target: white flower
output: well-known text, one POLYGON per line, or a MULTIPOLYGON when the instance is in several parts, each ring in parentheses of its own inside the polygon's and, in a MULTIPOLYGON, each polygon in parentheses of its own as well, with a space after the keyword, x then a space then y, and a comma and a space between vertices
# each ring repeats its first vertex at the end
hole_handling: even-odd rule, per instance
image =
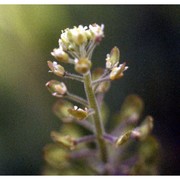
POLYGON ((90 29, 92 33, 95 38, 95 41, 100 42, 104 36, 104 25, 103 24, 100 26, 96 24, 92 24, 94 25, 89 25, 89 29, 90 29))

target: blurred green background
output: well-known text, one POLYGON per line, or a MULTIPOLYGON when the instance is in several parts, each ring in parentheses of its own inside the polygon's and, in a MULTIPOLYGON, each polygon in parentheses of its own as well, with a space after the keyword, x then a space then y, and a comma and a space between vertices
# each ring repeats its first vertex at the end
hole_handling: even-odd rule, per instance
MULTIPOLYGON (((118 111, 122 102, 126 96, 133 93, 137 94, 143 98, 145 102, 145 110, 144 114, 151 114, 155 119, 155 127, 153 131, 154 135, 158 138, 161 143, 162 151, 161 174, 179 174, 179 154, 180 150, 179 137, 179 119, 178 112, 179 108, 177 95, 179 90, 179 62, 180 58, 179 53, 180 23, 180 10, 179 6, 138 6, 133 5, 129 6, 119 5, 61 5, 1 5, 0 8, 0 115, 0 175, 7 175, 28 174, 30 175, 41 174, 41 169, 43 164, 42 151, 43 146, 51 141, 49 135, 51 130, 58 129, 61 124, 52 112, 52 106, 56 99, 52 97, 45 87, 45 82, 56 77, 48 73, 47 60, 54 60, 50 53, 54 47, 58 47, 58 40, 62 29, 69 28, 79 24, 86 25, 93 23, 105 24, 105 37, 100 46, 98 46, 93 56, 94 66, 104 66, 106 54, 110 52, 111 48, 116 45, 121 49, 121 62, 126 61, 129 67, 123 79, 112 83, 112 88, 106 97, 106 101, 109 105, 113 113, 118 111)), ((78 94, 83 93, 82 88, 77 88, 76 84, 70 80, 66 82, 69 89, 78 94)))

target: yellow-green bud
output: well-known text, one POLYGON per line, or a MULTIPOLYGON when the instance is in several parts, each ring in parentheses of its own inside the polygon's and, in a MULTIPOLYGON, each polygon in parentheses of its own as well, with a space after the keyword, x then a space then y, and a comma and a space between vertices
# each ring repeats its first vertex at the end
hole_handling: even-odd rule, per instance
POLYGON ((67 89, 64 83, 62 82, 60 82, 56 80, 52 80, 48 82, 47 81, 46 86, 50 92, 51 92, 53 96, 58 96, 56 95, 60 96, 63 96, 67 91, 67 89))
POLYGON ((61 47, 59 48, 57 48, 53 49, 53 52, 51 52, 52 57, 53 56, 60 62, 68 63, 69 61, 69 55, 61 49, 63 48, 61 47))
POLYGON ((115 80, 121 78, 123 76, 123 72, 129 68, 126 66, 126 63, 122 63, 124 64, 120 64, 119 67, 114 67, 111 72, 110 74, 110 78, 111 80, 115 80))
POLYGON ((75 69, 78 73, 83 74, 85 74, 90 70, 91 66, 91 61, 86 58, 82 58, 78 60, 77 58, 75 61, 75 69))
POLYGON ((107 69, 111 69, 115 67, 117 67, 117 66, 119 62, 120 56, 120 52, 118 48, 116 47, 115 47, 111 50, 110 54, 107 54, 106 63, 106 67, 107 69))
POLYGON ((89 41, 92 37, 92 34, 89 29, 85 31, 86 36, 89 41))
POLYGON ((79 46, 80 45, 87 42, 87 38, 85 29, 87 28, 85 27, 84 27, 80 25, 81 26, 75 27, 72 29, 68 29, 67 32, 67 37, 69 40, 69 41, 74 43, 79 46))
POLYGON ((71 136, 68 135, 64 136, 57 132, 53 131, 51 133, 51 137, 55 143, 56 142, 59 146, 60 145, 66 148, 71 150, 75 149, 75 145, 74 140, 71 136))
POLYGON ((68 109, 68 112, 75 118, 79 120, 81 120, 85 119, 88 115, 87 109, 86 107, 84 111, 83 109, 76 107, 78 106, 74 106, 74 108, 72 108, 68 109))
POLYGON ((65 72, 64 67, 58 64, 56 63, 58 62, 53 61, 55 62, 47 61, 48 65, 48 67, 49 67, 51 71, 49 72, 52 72, 56 75, 60 77, 63 77, 65 72))
POLYGON ((75 40, 75 43, 78 45, 80 45, 86 42, 87 42, 87 38, 85 34, 78 34, 78 35, 75 40))

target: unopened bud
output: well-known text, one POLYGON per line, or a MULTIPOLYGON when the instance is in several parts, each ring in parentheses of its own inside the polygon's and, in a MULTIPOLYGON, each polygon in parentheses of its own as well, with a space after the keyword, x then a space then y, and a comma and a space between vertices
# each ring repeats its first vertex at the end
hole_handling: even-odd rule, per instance
POLYGON ((64 136, 57 132, 53 131, 51 132, 51 136, 54 142, 58 143, 57 144, 62 146, 66 148, 71 150, 75 149, 75 145, 74 140, 71 136, 68 135, 64 136))
POLYGON ((74 108, 72 108, 68 109, 68 112, 75 118, 79 120, 81 120, 85 119, 88 115, 88 112, 86 107, 84 111, 83 109, 76 107, 78 106, 74 106, 74 108))
POLYGON ((80 45, 87 42, 87 38, 85 33, 79 33, 75 36, 74 34, 73 38, 73 42, 74 41, 76 45, 80 45))
POLYGON ((129 140, 131 133, 131 131, 129 131, 119 137, 116 142, 115 144, 117 147, 124 144, 125 143, 129 140))
POLYGON ((49 67, 51 71, 49 72, 52 72, 58 76, 61 77, 63 77, 65 72, 64 67, 58 64, 56 63, 58 62, 53 61, 55 62, 47 61, 49 67))
POLYGON ((87 73, 90 69, 91 67, 91 61, 86 58, 82 58, 78 60, 77 58, 75 61, 75 69, 78 73, 83 74, 87 73))
POLYGON ((58 61, 66 63, 70 62, 69 61, 69 57, 67 53, 62 50, 62 47, 58 48, 56 48, 52 51, 54 52, 51 52, 51 55, 55 57, 58 61))
POLYGON ((121 78, 123 76, 123 72, 129 68, 126 66, 126 63, 122 63, 124 64, 120 64, 119 67, 114 67, 111 72, 110 74, 110 78, 111 80, 115 80, 121 78))
POLYGON ((62 96, 67 92, 67 89, 64 83, 62 82, 60 82, 56 80, 52 80, 48 82, 47 81, 46 85, 48 89, 52 94, 52 95, 57 96, 55 95, 62 96))
POLYGON ((107 69, 111 69, 115 67, 117 67, 117 66, 119 62, 120 56, 120 52, 118 48, 116 47, 115 47, 111 50, 110 54, 107 54, 106 63, 106 67, 107 69))

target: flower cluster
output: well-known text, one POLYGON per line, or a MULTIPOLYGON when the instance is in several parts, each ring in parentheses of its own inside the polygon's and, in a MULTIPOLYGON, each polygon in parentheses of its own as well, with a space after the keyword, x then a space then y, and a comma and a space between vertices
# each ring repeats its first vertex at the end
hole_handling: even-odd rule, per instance
POLYGON ((66 63, 70 62, 72 63, 76 63, 70 58, 76 59, 77 57, 77 59, 86 57, 90 59, 90 57, 92 54, 92 52, 96 46, 101 41, 104 36, 104 31, 103 33, 104 25, 98 26, 100 25, 94 24, 93 25, 89 25, 89 29, 87 26, 83 27, 84 26, 80 25, 71 29, 68 28, 63 31, 62 32, 62 33, 59 40, 59 48, 54 49, 52 53, 51 53, 58 61, 66 63))
POLYGON ((155 169, 157 158, 153 153, 157 154, 158 144, 155 138, 150 135, 153 127, 153 117, 147 116, 142 123, 138 124, 143 108, 143 102, 138 96, 134 95, 128 96, 122 105, 121 110, 114 118, 109 119, 108 112, 108 107, 104 100, 104 96, 108 91, 111 85, 111 81, 119 79, 123 77, 124 73, 128 68, 125 62, 120 65, 120 50, 115 46, 106 57, 105 62, 105 69, 101 68, 97 68, 91 72, 92 64, 92 55, 95 48, 101 41, 104 36, 104 25, 91 24, 89 27, 80 25, 71 29, 67 28, 62 33, 59 40, 59 47, 54 49, 51 55, 59 62, 53 61, 48 61, 49 72, 53 73, 60 78, 66 78, 78 81, 83 83, 86 96, 86 99, 69 92, 64 82, 56 80, 50 80, 46 85, 51 94, 59 99, 53 108, 54 113, 62 120, 63 124, 60 131, 55 131, 51 132, 51 137, 55 144, 47 145, 44 149, 44 158, 46 162, 46 166, 43 173, 46 174, 82 174, 82 169, 84 174, 108 174, 112 175, 119 174, 153 174, 157 173, 155 169), (65 63, 73 65, 77 74, 69 73, 60 63, 65 63), (128 153, 130 149, 134 148, 134 143, 139 143, 139 147, 132 153, 128 153), (109 129, 105 130, 106 124, 109 120, 109 129), (146 146, 153 151, 147 150, 146 146), (74 105, 74 103, 79 105, 74 105))

